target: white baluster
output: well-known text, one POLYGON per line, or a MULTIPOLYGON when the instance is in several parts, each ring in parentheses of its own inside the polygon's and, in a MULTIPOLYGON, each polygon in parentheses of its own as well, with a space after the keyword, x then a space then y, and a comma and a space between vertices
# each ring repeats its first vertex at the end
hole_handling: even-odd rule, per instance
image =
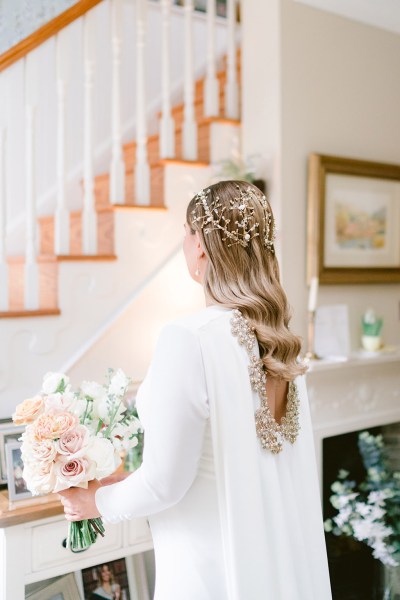
POLYGON ((6 253, 7 210, 6 205, 7 201, 6 192, 6 128, 3 126, 0 130, 0 311, 7 311, 9 307, 8 296, 8 269, 6 253))
POLYGON ((84 192, 82 218, 82 232, 83 254, 95 254, 97 250, 97 219, 95 207, 94 181, 93 170, 93 89, 95 65, 94 64, 94 44, 93 25, 90 11, 84 17, 84 99, 84 192))
POLYGON ((207 0, 207 72, 205 82, 204 94, 205 100, 204 112, 205 116, 219 116, 219 86, 216 74, 215 40, 216 31, 215 24, 215 17, 216 13, 215 0, 207 0))
POLYGON ((121 51, 122 41, 121 37, 122 15, 122 0, 112 0, 111 7, 111 32, 112 54, 112 100, 111 113, 112 129, 112 156, 110 168, 110 201, 112 204, 123 203, 125 199, 125 164, 123 159, 122 144, 120 106, 120 91, 121 51))
POLYGON ((162 115, 160 125, 160 158, 171 158, 175 156, 174 123, 171 112, 170 66, 170 24, 171 0, 161 0, 162 16, 162 115))
POLYGON ((58 34, 56 40, 56 54, 57 100, 57 203, 55 215, 55 226, 54 237, 55 253, 59 255, 65 255, 69 254, 70 231, 69 220, 69 214, 66 203, 66 126, 66 119, 65 102, 67 85, 66 80, 66 53, 63 45, 62 34, 58 34))
POLYGON ((26 159, 25 169, 26 175, 26 234, 24 292, 25 297, 24 302, 26 310, 35 310, 39 308, 39 271, 36 256, 37 252, 36 245, 36 193, 35 170, 35 105, 34 103, 37 99, 36 91, 37 85, 37 74, 36 65, 33 58, 25 58, 25 101, 26 123, 25 133, 26 159))
POLYGON ((184 117, 182 137, 183 152, 183 158, 187 160, 196 160, 197 156, 197 127, 195 119, 194 104, 194 94, 195 84, 194 80, 193 59, 193 0, 185 0, 184 9, 184 52, 185 56, 184 79, 184 117))
POLYGON ((227 77, 227 81, 225 91, 225 113, 227 118, 238 119, 239 117, 239 91, 237 78, 236 61, 236 0, 227 0, 227 77))
POLYGON ((135 178, 135 203, 145 205, 150 203, 150 169, 147 154, 147 135, 146 112, 145 87, 145 58, 144 51, 146 27, 146 5, 145 0, 136 0, 136 88, 137 92, 136 101, 136 155, 135 178))

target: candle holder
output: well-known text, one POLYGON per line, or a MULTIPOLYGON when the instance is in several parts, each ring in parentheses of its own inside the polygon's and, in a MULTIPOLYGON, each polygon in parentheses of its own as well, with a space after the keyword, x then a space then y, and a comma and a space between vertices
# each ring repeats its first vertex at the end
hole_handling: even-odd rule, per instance
POLYGON ((311 309, 308 313, 308 324, 307 347, 307 351, 305 355, 306 360, 318 360, 321 358, 315 353, 314 349, 315 327, 315 319, 316 311, 311 309))

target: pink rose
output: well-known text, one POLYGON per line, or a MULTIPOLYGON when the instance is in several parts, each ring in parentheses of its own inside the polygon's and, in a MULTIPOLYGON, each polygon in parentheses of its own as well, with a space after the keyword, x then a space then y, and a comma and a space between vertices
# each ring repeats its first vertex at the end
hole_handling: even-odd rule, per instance
POLYGON ((38 442, 46 439, 58 439, 67 431, 74 428, 78 423, 78 417, 68 412, 59 412, 61 413, 49 414, 41 414, 34 424, 34 436, 38 442))
POLYGON ((65 432, 56 442, 56 447, 59 454, 64 455, 68 455, 70 459, 77 458, 85 453, 89 440, 89 431, 84 425, 77 425, 76 427, 65 432))
POLYGON ((38 415, 42 412, 44 404, 43 396, 37 395, 32 398, 28 398, 17 406, 15 412, 12 417, 15 424, 18 425, 30 423, 34 421, 38 415))
POLYGON ((67 459, 61 458, 54 463, 54 467, 56 478, 56 484, 54 488, 54 492, 61 491, 70 487, 82 487, 87 488, 87 482, 95 478, 95 463, 84 457, 79 458, 67 459))

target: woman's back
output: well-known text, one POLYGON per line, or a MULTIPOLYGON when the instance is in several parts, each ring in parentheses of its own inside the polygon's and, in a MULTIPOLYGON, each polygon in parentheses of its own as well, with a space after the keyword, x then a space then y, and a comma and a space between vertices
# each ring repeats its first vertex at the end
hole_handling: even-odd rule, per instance
MULTIPOLYGON (((277 456, 262 448, 256 436, 254 414, 259 406, 259 397, 251 388, 249 376, 249 357, 246 348, 240 345, 231 332, 233 311, 217 306, 211 306, 197 314, 181 320, 166 328, 153 362, 138 399, 138 406, 145 429, 159 428, 159 442, 168 456, 168 438, 165 434, 166 421, 155 424, 160 414, 159 404, 168 404, 182 382, 176 383, 160 373, 158 360, 163 360, 166 374, 180 360, 180 369, 191 373, 191 406, 197 417, 192 420, 191 438, 193 442, 182 446, 179 461, 175 461, 176 478, 175 485, 180 489, 182 472, 193 471, 194 480, 180 501, 150 517, 156 550, 157 600, 226 600, 328 600, 330 596, 310 420, 303 377, 298 379, 300 432, 296 443, 284 442, 282 450, 277 456), (173 347, 182 347, 182 336, 190 339, 184 355, 173 347), (199 432, 203 441, 200 454, 198 438, 199 432)), ((185 412, 171 400, 169 416, 179 432, 179 418, 186 421, 185 412)), ((280 411, 285 406, 284 389, 278 386, 280 411)), ((153 472, 151 485, 156 485, 157 474, 153 472)))

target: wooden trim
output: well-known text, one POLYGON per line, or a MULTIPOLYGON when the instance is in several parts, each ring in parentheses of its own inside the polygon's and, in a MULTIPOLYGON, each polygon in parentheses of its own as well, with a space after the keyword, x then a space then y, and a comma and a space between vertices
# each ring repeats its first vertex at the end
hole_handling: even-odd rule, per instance
POLYGON ((60 309, 40 309, 36 310, 11 311, 0 312, 0 319, 7 318, 17 318, 30 317, 59 316, 61 313, 60 309))
POLYGON ((211 163, 200 161, 196 161, 174 158, 164 158, 166 159, 162 159, 157 163, 160 165, 182 165, 196 167, 209 167, 211 163))
POLYGON ((62 13, 38 29, 30 35, 18 43, 0 56, 0 72, 4 70, 25 56, 34 49, 46 41, 75 20, 81 17, 87 12, 98 4, 104 0, 80 0, 79 2, 62 13))
POLYGON ((117 260, 117 255, 82 255, 78 254, 76 255, 56 255, 56 260, 62 262, 71 262, 76 261, 74 262, 85 261, 113 261, 117 260))
POLYGON ((63 514, 63 507, 57 494, 50 494, 45 496, 14 502, 9 504, 8 493, 6 490, 0 492, 0 527, 4 528, 50 517, 63 514))

